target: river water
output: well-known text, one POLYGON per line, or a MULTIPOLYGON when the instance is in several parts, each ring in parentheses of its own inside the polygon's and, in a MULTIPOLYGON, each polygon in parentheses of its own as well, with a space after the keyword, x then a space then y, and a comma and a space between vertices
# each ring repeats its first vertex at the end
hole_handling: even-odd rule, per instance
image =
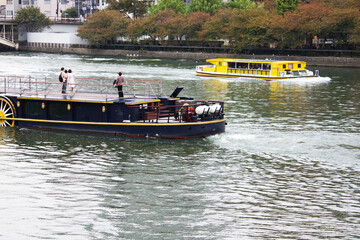
POLYGON ((323 78, 316 80, 292 80, 273 82, 257 80, 202 78, 195 76, 194 67, 204 63, 190 60, 134 59, 35 53, 0 53, 0 75, 27 75, 49 77, 56 81, 60 66, 73 69, 76 77, 94 77, 115 78, 117 72, 122 71, 127 80, 143 79, 160 80, 163 84, 164 92, 170 94, 175 87, 180 85, 186 87, 180 95, 202 100, 224 100, 228 124, 225 133, 207 138, 184 140, 140 139, 95 135, 9 128, 0 128, 0 239, 360 239, 360 69, 327 67, 308 67, 312 70, 319 69, 323 78))

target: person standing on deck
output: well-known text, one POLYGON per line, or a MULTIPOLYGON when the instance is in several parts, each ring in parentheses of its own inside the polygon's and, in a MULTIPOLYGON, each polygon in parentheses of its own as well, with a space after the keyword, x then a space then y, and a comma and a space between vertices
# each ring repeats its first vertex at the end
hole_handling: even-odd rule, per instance
POLYGON ((66 93, 66 89, 67 77, 67 73, 65 69, 64 68, 63 66, 61 69, 60 77, 61 75, 62 89, 62 94, 66 93))
POLYGON ((65 94, 66 92, 67 83, 68 75, 67 70, 65 70, 62 72, 63 80, 62 93, 65 94))
POLYGON ((124 97, 123 92, 123 85, 125 81, 124 77, 122 77, 122 73, 120 72, 117 74, 119 75, 114 82, 114 86, 118 88, 118 92, 119 98, 120 98, 124 97))
POLYGON ((75 81, 74 74, 71 69, 68 70, 67 79, 67 83, 71 89, 72 93, 74 92, 75 85, 75 81))

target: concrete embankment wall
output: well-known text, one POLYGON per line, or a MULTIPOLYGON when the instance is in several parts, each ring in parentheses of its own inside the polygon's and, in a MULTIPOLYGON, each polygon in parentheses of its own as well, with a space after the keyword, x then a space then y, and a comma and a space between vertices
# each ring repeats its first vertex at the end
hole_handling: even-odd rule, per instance
POLYGON ((301 56, 255 55, 230 54, 220 53, 212 53, 190 52, 179 52, 157 51, 143 51, 121 50, 92 49, 86 48, 62 48, 40 47, 35 47, 23 46, 18 50, 22 51, 41 52, 53 53, 86 55, 101 56, 140 58, 142 58, 187 59, 193 59, 205 61, 206 59, 217 58, 246 58, 265 59, 267 58, 281 60, 299 60, 307 62, 308 65, 317 66, 333 66, 356 67, 360 67, 360 58, 340 57, 315 57, 301 56))

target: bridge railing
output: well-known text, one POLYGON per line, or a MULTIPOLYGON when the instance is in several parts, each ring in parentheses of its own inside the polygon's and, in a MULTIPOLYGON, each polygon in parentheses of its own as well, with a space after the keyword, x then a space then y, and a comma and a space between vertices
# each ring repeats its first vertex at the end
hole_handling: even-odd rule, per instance
POLYGON ((15 16, 13 15, 0 15, 0 21, 14 21, 15 20, 15 16))
MULTIPOLYGON (((84 18, 73 18, 57 16, 50 16, 48 17, 51 21, 61 23, 81 23, 86 22, 86 19, 84 18)), ((0 15, 0 21, 15 21, 15 15, 0 15)))

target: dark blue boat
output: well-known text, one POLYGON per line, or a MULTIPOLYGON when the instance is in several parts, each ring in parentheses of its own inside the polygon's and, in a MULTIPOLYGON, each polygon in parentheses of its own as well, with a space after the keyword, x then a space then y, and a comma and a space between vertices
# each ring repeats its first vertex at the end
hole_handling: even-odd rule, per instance
POLYGON ((198 101, 191 98, 177 97, 183 88, 178 86, 170 96, 165 96, 159 83, 142 81, 138 82, 132 81, 124 86, 125 97, 121 98, 117 97, 116 92, 112 87, 111 80, 104 80, 82 79, 87 84, 77 84, 75 93, 68 92, 63 95, 60 90, 62 84, 50 79, 39 80, 28 77, 8 77, 2 76, 0 79, 1 83, 0 96, 0 124, 4 127, 12 127, 63 130, 97 133, 103 133, 120 136, 143 137, 176 138, 204 137, 225 132, 226 121, 224 115, 224 103, 220 101, 198 101))

